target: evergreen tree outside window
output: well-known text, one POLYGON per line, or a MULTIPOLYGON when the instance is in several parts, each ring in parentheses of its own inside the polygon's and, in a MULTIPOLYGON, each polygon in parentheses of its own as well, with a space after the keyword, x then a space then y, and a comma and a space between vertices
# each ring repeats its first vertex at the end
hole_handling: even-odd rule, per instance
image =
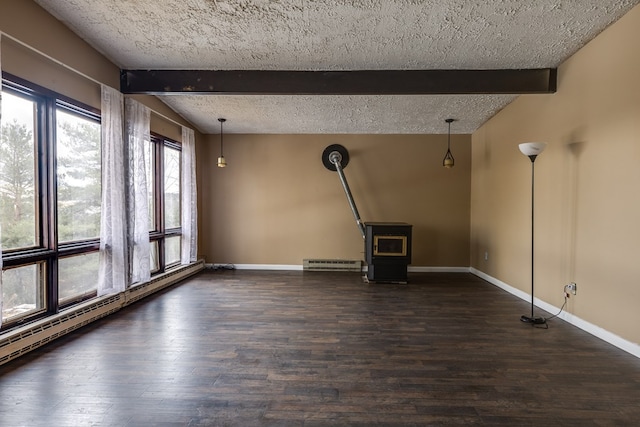
POLYGON ((2 246, 4 251, 37 246, 39 242, 37 219, 37 196, 36 187, 37 177, 36 164, 35 113, 37 109, 37 103, 6 92, 2 96, 2 106, 3 114, 0 144, 0 221, 2 228, 2 246))
POLYGON ((101 180, 100 123, 58 108, 56 112, 56 122, 57 126, 56 139, 57 164, 58 242, 67 242, 100 237, 101 180))
MULTIPOLYGON (((100 230, 101 200, 101 129, 96 117, 80 113, 66 106, 57 106, 56 113, 57 230, 59 244, 64 254, 65 245, 80 241, 95 240, 99 238, 100 230)), ((98 264, 98 251, 71 256, 61 257, 58 261, 58 293, 59 305, 63 306, 71 302, 94 296, 97 290, 98 264)))
MULTIPOLYGON (((1 244, 5 258, 21 250, 28 250, 40 245, 37 184, 38 180, 36 161, 37 156, 36 119, 40 102, 3 90, 1 107, 3 111, 0 136, 0 225, 2 229, 1 244)), ((18 266, 3 266, 2 277, 2 323, 41 311, 44 307, 44 264, 40 262, 31 264, 18 266)))

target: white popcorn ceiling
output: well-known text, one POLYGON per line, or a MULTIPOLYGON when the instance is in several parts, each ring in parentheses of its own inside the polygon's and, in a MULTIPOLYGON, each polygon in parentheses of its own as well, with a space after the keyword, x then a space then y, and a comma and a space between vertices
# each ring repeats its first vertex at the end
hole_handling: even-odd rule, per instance
MULTIPOLYGON (((427 69, 508 69, 556 67, 640 1, 630 0, 264 0, 35 0, 122 69, 306 70, 427 69)), ((452 133, 471 133, 516 97, 511 95, 312 96, 304 95, 186 95, 161 95, 163 101, 205 133, 219 133, 218 117, 226 117, 225 133, 381 133, 396 134, 447 133, 445 118, 453 117, 452 133)))

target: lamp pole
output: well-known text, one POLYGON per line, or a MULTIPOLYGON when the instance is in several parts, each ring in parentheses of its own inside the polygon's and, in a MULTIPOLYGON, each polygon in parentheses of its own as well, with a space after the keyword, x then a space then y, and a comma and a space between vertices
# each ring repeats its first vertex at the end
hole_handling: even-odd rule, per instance
POLYGON ((535 161, 537 157, 544 149, 546 145, 545 143, 524 143, 519 146, 521 152, 529 158, 531 162, 531 312, 530 316, 524 315, 521 316, 521 321, 527 323, 534 325, 547 323, 545 317, 535 317, 534 312, 534 274, 535 270, 534 266, 535 254, 534 248, 535 214, 535 161))

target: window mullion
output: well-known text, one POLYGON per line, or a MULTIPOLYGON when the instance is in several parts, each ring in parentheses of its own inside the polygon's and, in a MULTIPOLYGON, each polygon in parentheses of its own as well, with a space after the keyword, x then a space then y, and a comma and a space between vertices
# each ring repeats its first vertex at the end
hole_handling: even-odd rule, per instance
POLYGON ((43 244, 53 252, 47 263, 45 288, 47 311, 51 314, 57 313, 59 309, 58 288, 57 223, 57 188, 56 169, 57 165, 56 158, 56 117, 55 100, 50 98, 45 103, 46 107, 43 116, 43 136, 41 144, 43 153, 40 163, 41 177, 41 205, 42 219, 41 223, 44 230, 43 239, 43 244))

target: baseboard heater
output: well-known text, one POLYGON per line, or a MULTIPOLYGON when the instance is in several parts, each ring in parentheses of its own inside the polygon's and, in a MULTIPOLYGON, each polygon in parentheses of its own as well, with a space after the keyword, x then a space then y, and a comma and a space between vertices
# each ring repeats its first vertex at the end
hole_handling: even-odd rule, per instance
POLYGON ((198 272, 204 268, 204 261, 201 260, 193 264, 178 268, 153 278, 150 282, 137 286, 132 287, 121 293, 94 299, 78 305, 54 315, 42 319, 8 332, 0 336, 0 365, 17 358, 24 354, 92 322, 109 315, 147 296, 176 283, 198 272))
POLYGON ((362 269, 362 261, 358 260, 325 259, 303 259, 303 270, 308 271, 355 271, 360 272, 362 269))

